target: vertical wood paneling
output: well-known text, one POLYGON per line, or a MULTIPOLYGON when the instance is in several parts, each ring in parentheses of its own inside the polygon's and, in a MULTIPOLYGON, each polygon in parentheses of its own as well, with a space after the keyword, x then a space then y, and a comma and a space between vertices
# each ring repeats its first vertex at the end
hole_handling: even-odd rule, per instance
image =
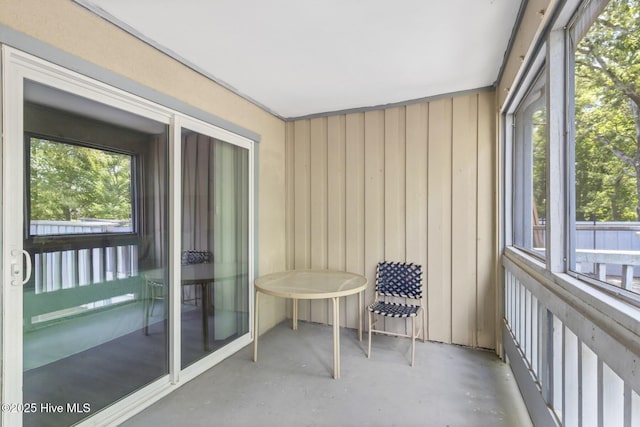
MULTIPOLYGON (((385 109, 384 143, 384 260, 397 262, 405 260, 405 215, 406 211, 405 200, 406 177, 405 150, 405 107, 385 109)), ((383 318, 386 330, 398 333, 407 333, 406 322, 395 319, 389 319, 383 318)))
POLYGON ((496 142, 495 133, 495 95, 491 93, 479 93, 478 98, 478 156, 477 160, 478 170, 477 258, 477 322, 478 346, 485 348, 494 348, 496 344, 496 330, 498 326, 496 322, 496 281, 494 277, 495 265, 497 261, 495 246, 495 228, 493 224, 495 200, 494 193, 494 178, 496 174, 494 159, 496 142))
MULTIPOLYGON (((327 166, 328 197, 327 201, 329 206, 327 219, 328 247, 328 269, 345 270, 346 266, 345 201, 346 182, 345 175, 346 119, 344 115, 328 117, 327 166)), ((348 325, 349 312, 355 310, 357 306, 357 297, 344 298, 340 303, 341 324, 348 325)))
MULTIPOLYGON (((311 201, 310 186, 310 124, 308 120, 295 121, 294 130, 295 143, 294 150, 294 163, 293 167, 294 181, 294 244, 295 250, 293 268, 300 269, 310 268, 311 261, 310 216, 311 201)), ((299 303, 299 317, 302 319, 307 319, 310 312, 309 301, 299 303)))
MULTIPOLYGON (((346 116, 345 178, 346 214, 345 223, 346 243, 345 241, 346 270, 354 273, 365 274, 364 242, 365 230, 364 226, 365 208, 365 168, 364 117, 364 113, 354 113, 346 116)), ((347 327, 357 327, 357 311, 347 309, 347 327)), ((365 305, 369 300, 365 299, 365 305)), ((364 309, 360 306, 359 311, 364 309)))
POLYGON ((429 267, 427 273, 427 278, 429 285, 428 291, 429 317, 428 322, 430 339, 445 342, 451 342, 451 313, 452 309, 451 288, 451 203, 452 196, 451 179, 452 152, 451 148, 452 128, 452 99, 443 99, 430 103, 429 108, 428 169, 428 227, 427 231, 428 243, 429 267))
POLYGON ((405 107, 399 107, 385 110, 384 171, 384 192, 385 222, 384 226, 385 238, 385 259, 391 261, 405 261, 405 214, 406 210, 405 201, 406 176, 405 151, 405 107))
POLYGON ((346 182, 345 177, 346 119, 344 115, 328 117, 328 152, 327 164, 328 172, 327 176, 328 184, 328 214, 328 267, 332 269, 344 270, 345 266, 345 246, 346 242, 345 233, 345 221, 346 217, 345 206, 345 201, 346 182))
POLYGON ((469 346, 475 346, 476 342, 476 242, 468 237, 476 237, 477 183, 477 94, 453 99, 452 174, 452 300, 452 341, 469 346))
MULTIPOLYGON (((427 169, 428 117, 429 107, 427 103, 421 103, 408 106, 406 110, 406 207, 406 261, 416 263, 423 267, 423 280, 426 284, 427 272, 429 266, 427 260, 427 169)), ((427 301, 426 293, 422 300, 427 301)))
MULTIPOLYGON (((295 122, 285 122, 285 186, 286 190, 285 199, 285 265, 287 270, 294 268, 295 248, 295 211, 294 207, 295 195, 295 184, 294 170, 295 160, 294 156, 295 144, 295 122)), ((288 300, 284 302, 286 309, 287 317, 292 316, 292 308, 291 301, 288 300)))
POLYGON ((295 216, 294 201, 295 187, 294 170, 295 160, 294 156, 295 144, 294 122, 287 122, 285 129, 285 184, 286 188, 285 207, 286 259, 286 269, 294 269, 295 247, 295 216))
POLYGON ((384 259, 384 171, 384 111, 378 110, 365 112, 365 146, 364 157, 365 179, 365 213, 364 217, 365 233, 364 238, 365 260, 365 272, 369 282, 365 300, 368 301, 372 300, 375 287, 376 264, 384 259))
MULTIPOLYGON (((287 181, 288 216, 294 223, 288 225, 288 252, 293 268, 330 268, 350 271, 366 275, 370 282, 363 302, 369 303, 373 297, 376 264, 383 260, 415 262, 424 266, 427 286, 428 339, 494 349, 496 340, 495 235, 495 93, 482 93, 401 107, 296 121, 287 125, 287 174, 293 182, 287 181)), ((300 303, 300 318, 317 322, 327 322, 332 308, 325 302, 312 305, 308 303, 300 303)), ((341 324, 355 329, 358 315, 357 297, 342 302, 341 324)), ((388 330, 405 330, 402 322, 387 322, 388 330)))
MULTIPOLYGON (((311 269, 327 269, 327 172, 327 117, 321 117, 310 120, 310 189, 311 245, 311 269)), ((326 323, 330 317, 327 312, 328 304, 326 300, 311 300, 311 315, 310 320, 314 322, 326 323)))

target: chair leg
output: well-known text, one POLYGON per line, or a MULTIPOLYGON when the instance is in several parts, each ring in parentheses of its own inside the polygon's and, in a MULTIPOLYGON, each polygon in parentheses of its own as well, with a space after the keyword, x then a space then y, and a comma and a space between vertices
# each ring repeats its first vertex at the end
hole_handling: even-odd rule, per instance
POLYGON ((416 316, 412 317, 412 327, 411 338, 412 342, 411 359, 411 367, 415 366, 414 365, 415 353, 415 340, 416 336, 415 331, 416 330, 415 325, 416 316))
POLYGON ((426 342, 427 330, 426 328, 427 326, 425 309, 423 308, 421 309, 422 315, 422 342, 424 343, 426 342))
POLYGON ((373 315, 371 311, 368 311, 368 349, 367 356, 370 360, 371 351, 371 347, 372 329, 372 315, 373 315))
POLYGON ((152 285, 148 285, 149 287, 149 296, 150 308, 149 315, 152 316, 153 316, 154 307, 155 303, 155 290, 153 286, 152 285))
POLYGON ((145 282, 144 287, 143 303, 144 305, 144 335, 148 335, 149 323, 149 318, 150 314, 149 311, 151 302, 150 297, 151 296, 149 288, 149 284, 145 282))

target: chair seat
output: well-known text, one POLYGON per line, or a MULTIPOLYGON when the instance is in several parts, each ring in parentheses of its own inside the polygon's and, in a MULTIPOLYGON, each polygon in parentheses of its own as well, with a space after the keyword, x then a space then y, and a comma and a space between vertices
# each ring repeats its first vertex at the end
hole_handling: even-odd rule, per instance
POLYGON ((387 303, 378 301, 371 304, 368 308, 368 310, 376 314, 385 316, 390 317, 402 318, 413 317, 417 316, 418 311, 422 307, 418 306, 396 303, 387 303))

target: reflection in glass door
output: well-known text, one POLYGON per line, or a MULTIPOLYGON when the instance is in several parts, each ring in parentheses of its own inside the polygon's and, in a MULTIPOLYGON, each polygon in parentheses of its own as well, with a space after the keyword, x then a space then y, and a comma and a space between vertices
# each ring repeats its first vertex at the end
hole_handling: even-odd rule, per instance
POLYGON ((27 81, 25 85, 24 126, 24 249, 28 251, 33 267, 31 278, 23 287, 23 402, 35 402, 37 410, 23 415, 24 426, 70 425, 91 415, 168 373, 168 351, 166 257, 167 126, 37 83, 27 81), (114 123, 114 116, 128 125, 114 123))
POLYGON ((249 153, 246 149, 197 132, 183 130, 181 140, 182 166, 181 309, 181 352, 182 368, 187 366, 249 331, 248 255, 249 233, 249 153))

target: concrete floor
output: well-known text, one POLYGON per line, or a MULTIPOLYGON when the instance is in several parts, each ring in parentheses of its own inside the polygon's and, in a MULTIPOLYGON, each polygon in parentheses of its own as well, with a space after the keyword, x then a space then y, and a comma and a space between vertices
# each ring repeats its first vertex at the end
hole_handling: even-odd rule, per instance
POLYGON ((354 330, 341 329, 341 380, 332 380, 332 327, 317 324, 300 323, 298 332, 291 331, 289 323, 282 323, 260 338, 258 362, 252 363, 252 345, 245 348, 126 422, 124 426, 332 426, 451 426, 524 427, 532 425, 509 366, 503 363, 491 352, 435 343, 416 342, 416 361, 414 369, 410 367, 410 340, 377 335, 373 337, 372 358, 366 359, 366 337, 359 343, 354 330))

